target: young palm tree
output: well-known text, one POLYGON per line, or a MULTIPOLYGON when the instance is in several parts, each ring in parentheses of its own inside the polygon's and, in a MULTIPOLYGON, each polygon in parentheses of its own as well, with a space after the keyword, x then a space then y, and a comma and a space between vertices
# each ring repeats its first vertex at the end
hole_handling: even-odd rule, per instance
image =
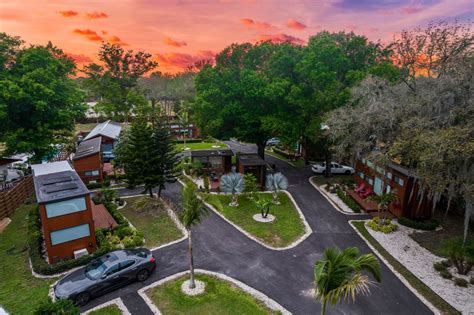
POLYGON ((381 282, 381 275, 380 264, 373 254, 359 255, 359 250, 355 247, 350 247, 340 251, 334 248, 329 248, 325 250, 323 259, 316 262, 314 269, 316 292, 316 298, 320 300, 322 304, 321 314, 326 314, 326 307, 328 302, 333 305, 350 297, 354 302, 356 294, 360 293, 365 294, 369 294, 369 285, 373 283, 368 277, 360 272, 364 270, 372 274, 377 282, 381 282))
POLYGON ((377 195, 372 195, 367 198, 377 203, 378 205, 378 215, 380 219, 379 222, 380 225, 383 225, 385 221, 386 217, 386 213, 388 212, 388 208, 391 203, 397 200, 396 190, 390 192, 377 195), (382 219, 381 214, 385 214, 384 215, 382 219))
POLYGON ((232 194, 232 200, 229 206, 236 207, 238 206, 237 193, 240 193, 244 191, 245 185, 243 177, 240 173, 233 172, 223 175, 220 180, 220 190, 223 192, 232 194))
POLYGON ((278 199, 278 191, 280 190, 284 190, 288 188, 288 181, 286 177, 281 173, 277 173, 273 174, 269 174, 266 178, 266 189, 272 191, 273 197, 273 202, 276 204, 280 204, 279 200, 278 199))
POLYGON ((256 207, 260 212, 262 216, 262 218, 267 218, 268 214, 270 210, 270 207, 272 203, 272 201, 266 198, 262 198, 264 197, 256 199, 255 198, 255 203, 256 207))
POLYGON ((203 201, 198 197, 196 189, 192 184, 186 184, 183 188, 181 192, 182 196, 182 212, 180 216, 180 219, 184 226, 187 230, 188 234, 188 247, 189 253, 190 275, 190 288, 195 288, 194 273, 193 248, 192 250, 192 234, 191 230, 192 226, 199 224, 204 216, 208 215, 208 210, 205 206, 203 201))

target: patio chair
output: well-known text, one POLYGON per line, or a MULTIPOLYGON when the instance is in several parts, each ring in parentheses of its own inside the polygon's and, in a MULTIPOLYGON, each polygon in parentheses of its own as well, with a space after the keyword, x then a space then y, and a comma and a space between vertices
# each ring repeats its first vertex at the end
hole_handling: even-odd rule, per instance
POLYGON ((363 200, 364 199, 373 193, 372 189, 373 188, 369 187, 368 188, 365 192, 359 193, 359 198, 360 196, 363 200))
POLYGON ((364 192, 365 192, 365 183, 363 182, 361 183, 360 183, 358 187, 354 189, 354 192, 359 193, 357 194, 364 192))

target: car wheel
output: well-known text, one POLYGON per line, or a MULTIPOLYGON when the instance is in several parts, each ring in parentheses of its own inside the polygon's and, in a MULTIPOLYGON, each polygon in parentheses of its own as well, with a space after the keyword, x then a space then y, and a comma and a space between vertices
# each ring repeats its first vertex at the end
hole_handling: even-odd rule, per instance
POLYGON ((148 270, 144 269, 143 269, 139 271, 137 275, 137 281, 142 282, 148 279, 148 278, 150 274, 148 270))
POLYGON ((346 175, 350 175, 352 173, 348 170, 346 170, 345 173, 346 175))
POLYGON ((90 294, 86 292, 81 292, 83 293, 79 293, 74 300, 75 304, 78 306, 83 306, 89 302, 90 298, 90 294))

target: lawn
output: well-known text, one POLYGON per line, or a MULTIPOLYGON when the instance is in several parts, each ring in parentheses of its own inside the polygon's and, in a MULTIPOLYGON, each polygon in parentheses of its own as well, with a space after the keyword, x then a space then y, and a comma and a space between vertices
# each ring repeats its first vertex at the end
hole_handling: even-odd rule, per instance
MULTIPOLYGON (((269 212, 277 218, 272 223, 264 223, 256 222, 252 217, 254 214, 259 213, 253 201, 243 196, 239 196, 239 207, 233 207, 229 206, 231 195, 216 195, 212 194, 206 195, 206 201, 212 205, 222 214, 228 219, 268 245, 275 247, 284 247, 289 245, 302 236, 305 232, 303 223, 293 203, 285 193, 280 192, 279 197, 281 204, 277 205, 272 204, 269 212)), ((271 193, 259 193, 270 199, 271 193)))
POLYGON ((367 230, 365 226, 363 221, 357 221, 351 223, 363 236, 384 258, 388 261, 390 265, 408 281, 413 288, 431 303, 443 314, 459 314, 459 312, 443 299, 434 292, 427 286, 418 278, 414 275, 397 260, 386 251, 384 247, 379 244, 370 234, 367 230))
MULTIPOLYGON (((223 143, 218 141, 219 142, 204 142, 190 143, 186 143, 186 147, 190 148, 190 150, 200 150, 211 149, 215 149, 214 146, 218 146, 220 148, 227 148, 227 145, 223 143)), ((179 151, 182 151, 184 148, 184 144, 182 143, 177 143, 176 146, 179 151)))
POLYGON ((159 246, 181 238, 183 235, 174 222, 169 216, 161 201, 145 196, 141 196, 139 197, 129 198, 125 199, 127 203, 125 207, 120 210, 127 219, 144 235, 146 247, 151 248, 159 246))
POLYGON ((117 305, 113 304, 114 305, 109 305, 105 307, 98 309, 89 313, 91 315, 121 315, 122 313, 123 312, 119 309, 117 305))
POLYGON ((274 157, 287 162, 294 166, 295 167, 302 167, 306 166, 304 159, 292 160, 287 159, 286 157, 280 154, 269 150, 265 150, 265 154, 267 154, 274 157))
POLYGON ((181 284, 189 278, 185 276, 169 282, 149 290, 147 293, 161 312, 164 314, 217 314, 221 315, 230 314, 273 314, 277 313, 271 310, 248 294, 244 292, 235 286, 223 280, 218 279, 214 277, 205 275, 196 275, 196 278, 206 283, 205 293, 192 297, 184 295, 181 291, 181 284))
POLYGON ((85 124, 76 124, 75 127, 75 132, 76 134, 80 132, 81 131, 89 132, 90 131, 98 124, 96 123, 87 123, 85 124))
POLYGON ((32 276, 28 263, 28 254, 26 249, 27 243, 27 215, 35 205, 23 205, 16 209, 11 218, 12 222, 8 226, 0 235, 0 303, 10 314, 32 314, 36 306, 45 299, 47 298, 50 286, 55 280, 51 279, 47 280, 36 278, 32 276))
MULTIPOLYGON (((442 211, 436 211, 433 219, 438 219, 441 223, 442 230, 438 231, 430 231, 416 232, 411 234, 410 237, 416 241, 421 246, 425 248, 434 254, 441 257, 445 257, 445 254, 442 249, 443 241, 450 239, 462 238, 463 234, 464 218, 455 214, 448 214, 446 217, 442 211)), ((466 242, 474 242, 474 226, 471 225, 466 242)))

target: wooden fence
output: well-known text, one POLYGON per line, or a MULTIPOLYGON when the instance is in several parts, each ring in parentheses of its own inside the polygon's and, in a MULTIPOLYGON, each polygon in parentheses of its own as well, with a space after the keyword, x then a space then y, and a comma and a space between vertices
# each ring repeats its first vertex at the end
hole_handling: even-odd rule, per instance
POLYGON ((10 216, 17 207, 24 203, 26 199, 32 196, 34 192, 34 188, 32 176, 29 175, 16 182, 10 186, 0 190, 0 220, 10 216))

